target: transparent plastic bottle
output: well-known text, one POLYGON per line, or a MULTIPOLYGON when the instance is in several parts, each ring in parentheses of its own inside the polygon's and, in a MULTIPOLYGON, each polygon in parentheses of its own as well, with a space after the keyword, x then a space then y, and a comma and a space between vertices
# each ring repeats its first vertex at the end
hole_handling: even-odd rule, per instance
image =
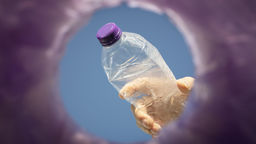
MULTIPOLYGON (((134 33, 126 32, 122 32, 120 28, 113 23, 108 23, 99 29, 97 33, 97 37, 103 47, 102 52, 102 65, 105 71, 109 81, 118 92, 127 84, 135 80, 140 78, 155 79, 159 79, 163 83, 161 89, 163 89, 165 94, 164 96, 168 99, 173 95, 177 94, 178 90, 175 77, 165 62, 157 49, 153 45, 138 34, 134 33)), ((152 100, 158 99, 158 95, 153 94, 149 95, 144 93, 136 93, 131 97, 127 97, 123 94, 125 99, 136 107, 137 107, 136 102, 143 97, 153 97, 152 100)))

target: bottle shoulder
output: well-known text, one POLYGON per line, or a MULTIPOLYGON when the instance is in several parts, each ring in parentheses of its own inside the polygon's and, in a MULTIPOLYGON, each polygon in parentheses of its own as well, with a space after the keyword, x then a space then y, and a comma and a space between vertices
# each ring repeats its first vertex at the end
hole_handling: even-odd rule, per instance
POLYGON ((135 48, 136 50, 136 48, 139 49, 144 49, 145 47, 148 43, 148 41, 142 36, 136 33, 127 32, 123 32, 121 39, 121 43, 120 43, 122 46, 135 48))
POLYGON ((146 41, 144 37, 141 35, 136 33, 128 32, 123 32, 122 35, 122 37, 120 37, 124 39, 122 40, 130 39, 132 39, 137 38, 135 39, 146 41))
POLYGON ((145 44, 146 46, 148 42, 140 35, 135 33, 127 32, 122 32, 122 34, 120 38, 117 42, 110 46, 105 47, 104 46, 103 51, 115 51, 119 49, 141 49, 145 48, 145 44))
POLYGON ((134 33, 127 32, 123 32, 121 38, 114 44, 109 47, 104 47, 102 53, 102 57, 103 63, 109 61, 109 60, 114 62, 112 63, 119 63, 129 60, 131 60, 131 58, 136 58, 137 60, 140 56, 140 60, 141 59, 146 57, 145 48, 147 44, 143 37, 138 34, 134 33))

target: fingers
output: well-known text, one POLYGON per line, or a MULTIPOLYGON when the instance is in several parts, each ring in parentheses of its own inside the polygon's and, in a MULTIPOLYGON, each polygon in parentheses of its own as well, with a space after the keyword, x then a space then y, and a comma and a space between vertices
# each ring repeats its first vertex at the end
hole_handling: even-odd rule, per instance
POLYGON ((139 128, 144 132, 150 135, 152 135, 151 130, 146 128, 141 125, 141 122, 140 124, 137 120, 136 123, 136 124, 138 127, 139 128))
POLYGON ((137 126, 143 130, 144 132, 149 134, 153 136, 153 137, 157 136, 157 133, 161 130, 161 126, 155 122, 153 122, 155 121, 151 118, 152 117, 147 114, 145 109, 141 109, 135 108, 132 104, 131 109, 135 117, 137 126))
MULTIPOLYGON (((153 138, 153 132, 152 134, 151 129, 150 130, 147 125, 146 127, 142 124, 141 119, 140 121, 138 117, 135 117, 138 116, 138 112, 137 111, 135 116, 135 107, 132 105, 131 106, 131 110, 134 115, 136 120, 136 124, 141 130, 150 135, 152 135, 153 138)), ((140 116, 139 116, 140 118, 142 117, 140 116)))
POLYGON ((161 126, 158 124, 154 122, 152 129, 153 134, 154 133, 158 133, 161 129, 161 126))
POLYGON ((147 114, 146 115, 146 110, 142 108, 140 109, 136 108, 135 109, 133 105, 133 113, 137 121, 144 127, 148 129, 152 129, 153 128, 153 124, 154 122, 152 118, 147 114))
POLYGON ((140 92, 148 95, 149 94, 149 90, 148 90, 150 79, 145 77, 146 78, 140 78, 136 79, 133 81, 128 83, 121 89, 119 93, 119 97, 122 99, 128 98, 134 95, 135 92, 140 92))
POLYGON ((127 84, 121 89, 119 93, 119 97, 122 99, 125 99, 125 97, 131 97, 135 92, 135 88, 133 83, 129 83, 127 84))
POLYGON ((156 132, 146 128, 141 125, 140 123, 136 122, 136 125, 144 132, 152 136, 152 138, 156 138, 158 134, 158 133, 160 130, 156 132))
POLYGON ((185 77, 183 78, 182 78, 178 80, 177 81, 177 85, 180 91, 186 94, 188 94, 191 90, 193 86, 194 82, 194 78, 190 77, 185 77))

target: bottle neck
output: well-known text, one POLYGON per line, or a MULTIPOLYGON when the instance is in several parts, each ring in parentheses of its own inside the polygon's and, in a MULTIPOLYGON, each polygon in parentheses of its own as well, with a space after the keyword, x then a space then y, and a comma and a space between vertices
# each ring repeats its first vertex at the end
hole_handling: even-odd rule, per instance
POLYGON ((107 46, 103 46, 103 48, 107 48, 107 49, 111 48, 115 48, 119 46, 121 43, 121 42, 125 36, 124 37, 124 33, 122 33, 120 37, 117 41, 112 44, 107 46))

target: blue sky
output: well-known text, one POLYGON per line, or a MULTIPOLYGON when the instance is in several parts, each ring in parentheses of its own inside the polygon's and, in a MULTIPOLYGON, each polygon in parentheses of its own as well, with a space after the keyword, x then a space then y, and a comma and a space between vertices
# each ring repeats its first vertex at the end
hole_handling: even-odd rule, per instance
POLYGON ((63 58, 61 64, 60 84, 61 93, 64 104, 68 112, 77 124, 87 131, 100 137, 114 141, 127 142, 147 140, 151 139, 151 137, 143 132, 136 126, 134 118, 130 110, 130 104, 125 101, 120 99, 117 92, 109 83, 101 65, 101 46, 96 38, 96 33, 99 28, 106 23, 110 22, 114 22, 124 31, 137 33, 141 35, 153 44, 160 52, 177 79, 186 76, 194 76, 194 67, 190 52, 182 36, 166 15, 161 15, 140 9, 132 9, 124 5, 110 9, 103 9, 96 12, 91 18, 88 24, 81 28, 73 37, 68 44, 65 56, 63 58))

